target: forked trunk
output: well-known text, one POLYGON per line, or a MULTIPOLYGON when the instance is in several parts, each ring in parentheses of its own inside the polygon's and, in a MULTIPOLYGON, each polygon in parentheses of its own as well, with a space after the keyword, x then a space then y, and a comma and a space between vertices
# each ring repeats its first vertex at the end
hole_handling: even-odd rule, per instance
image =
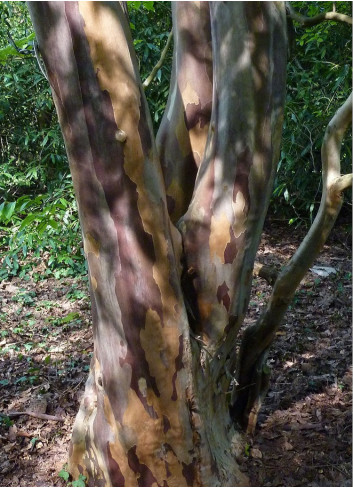
POLYGON ((235 451, 242 445, 229 412, 230 395, 235 379, 235 341, 248 306, 253 265, 272 186, 278 154, 284 103, 286 48, 284 5, 276 2, 213 2, 181 2, 172 6, 176 41, 171 95, 158 139, 161 161, 157 153, 150 117, 138 72, 133 45, 124 12, 118 2, 28 2, 58 112, 68 154, 77 199, 90 280, 93 316, 94 350, 89 378, 73 430, 69 467, 73 478, 84 473, 90 486, 243 486, 245 481, 235 462, 235 451))

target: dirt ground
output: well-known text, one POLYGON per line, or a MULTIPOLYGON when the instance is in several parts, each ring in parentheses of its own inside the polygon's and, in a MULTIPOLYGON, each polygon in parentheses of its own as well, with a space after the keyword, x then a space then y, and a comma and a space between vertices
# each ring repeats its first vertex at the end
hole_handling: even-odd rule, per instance
MULTIPOLYGON (((244 452, 237 461, 250 480, 251 486, 336 486, 351 486, 352 452, 352 405, 351 388, 352 384, 351 301, 351 247, 343 228, 337 227, 315 265, 335 269, 326 278, 313 271, 309 272, 297 293, 273 346, 269 361, 272 371, 271 386, 260 414, 255 436, 248 439, 244 452)), ((92 349, 92 337, 90 329, 90 308, 86 282, 79 279, 48 279, 35 282, 30 275, 27 280, 17 279, 0 283, 0 486, 67 486, 59 474, 65 465, 72 426, 87 376, 92 349), (42 414, 62 420, 39 418, 42 414)), ((302 232, 272 222, 267 224, 257 258, 263 265, 282 266, 294 252, 302 236, 302 232)), ((264 279, 257 277, 254 281, 247 322, 251 322, 259 315, 272 288, 264 279)), ((45 260, 34 271, 44 270, 45 260)))

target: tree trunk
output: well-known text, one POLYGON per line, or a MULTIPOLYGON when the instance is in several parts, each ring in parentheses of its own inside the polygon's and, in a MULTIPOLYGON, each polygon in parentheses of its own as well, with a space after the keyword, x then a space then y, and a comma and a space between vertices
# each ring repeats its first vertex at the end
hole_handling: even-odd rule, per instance
POLYGON ((172 2, 173 17, 174 43, 173 63, 169 97, 167 105, 156 139, 161 164, 165 182, 169 214, 173 222, 177 222, 186 211, 190 203, 194 187, 197 170, 203 160, 211 115, 213 82, 212 77, 212 53, 209 2, 179 2, 172 2))
POLYGON ((175 45, 171 96, 158 139, 160 162, 125 14, 118 2, 29 2, 30 12, 52 90, 70 162, 89 271, 93 316, 94 350, 89 377, 73 430, 69 468, 73 477, 86 474, 88 486, 243 486, 245 481, 234 460, 241 443, 229 411, 230 394, 235 378, 235 341, 248 306, 253 265, 270 196, 278 155, 284 104, 286 48, 285 16, 283 4, 275 2, 211 2, 182 2, 173 5, 175 45))

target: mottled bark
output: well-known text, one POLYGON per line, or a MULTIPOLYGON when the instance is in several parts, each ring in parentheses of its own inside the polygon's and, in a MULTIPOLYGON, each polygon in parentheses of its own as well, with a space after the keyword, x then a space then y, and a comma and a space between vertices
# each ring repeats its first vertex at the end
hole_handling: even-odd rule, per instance
POLYGON ((94 351, 89 378, 73 431, 69 468, 74 478, 80 473, 87 475, 89 485, 120 486, 187 486, 244 485, 244 480, 235 462, 235 453, 242 445, 235 421, 252 430, 270 376, 265 361, 277 327, 300 280, 326 238, 340 208, 341 194, 349 179, 339 175, 339 145, 348 121, 348 102, 330 125, 323 148, 325 192, 320 214, 311 233, 289 265, 277 277, 270 302, 260 322, 246 330, 239 358, 235 355, 236 340, 248 308, 254 261, 269 201, 279 153, 284 101, 286 62, 286 22, 283 2, 173 2, 174 61, 170 96, 156 145, 126 17, 118 2, 34 2, 29 4, 40 49, 45 63, 66 144, 78 205, 90 277, 93 317, 94 351))
POLYGON ((68 154, 77 199, 90 280, 93 318, 94 350, 89 377, 74 427, 70 451, 69 469, 74 479, 81 473, 87 476, 88 485, 111 486, 153 486, 242 485, 243 480, 234 462, 231 448, 232 434, 219 418, 217 422, 222 428, 217 435, 217 445, 212 446, 203 420, 199 414, 199 395, 193 374, 188 321, 180 283, 182 246, 180 235, 170 222, 167 209, 164 183, 151 128, 151 124, 125 16, 119 3, 81 2, 34 2, 29 5, 39 45, 48 74, 68 154))
POLYGON ((118 3, 80 2, 38 2, 29 5, 41 51, 45 62, 66 144, 79 210, 85 251, 89 268, 93 314, 94 351, 89 378, 73 431, 69 470, 75 478, 81 472, 88 476, 88 484, 109 486, 192 485, 198 479, 194 463, 198 457, 192 439, 193 434, 186 397, 192 392, 189 364, 190 360, 187 319, 180 289, 179 272, 180 239, 172 228, 167 213, 164 186, 155 147, 150 120, 125 17, 118 3))
POLYGON ((174 223, 186 212, 192 196, 197 170, 203 158, 207 138, 212 105, 212 58, 209 3, 196 1, 184 2, 172 2, 173 17, 174 47, 173 63, 169 99, 156 139, 165 181, 169 213, 174 223))
POLYGON ((283 5, 267 2, 213 2, 211 6, 211 16, 214 70, 214 94, 211 127, 205 156, 198 173, 192 200, 188 210, 177 226, 182 232, 189 288, 194 290, 197 302, 194 306, 194 328, 211 351, 226 357, 234 347, 234 341, 247 309, 254 261, 271 192, 274 173, 278 158, 284 105, 286 60, 286 37, 283 5))

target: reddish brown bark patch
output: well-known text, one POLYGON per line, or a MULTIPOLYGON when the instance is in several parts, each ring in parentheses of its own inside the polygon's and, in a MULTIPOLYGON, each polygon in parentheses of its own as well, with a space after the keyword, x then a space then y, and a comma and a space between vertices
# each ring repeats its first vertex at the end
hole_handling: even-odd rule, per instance
POLYGON ((228 294, 229 288, 225 282, 224 280, 223 284, 218 287, 217 292, 217 298, 219 303, 221 303, 222 302, 227 311, 229 311, 230 303, 230 298, 228 294))
POLYGON ((124 487, 125 485, 125 479, 120 469, 120 467, 116 460, 111 456, 111 450, 110 452, 109 442, 107 442, 107 455, 109 471, 111 478, 112 486, 115 487, 124 487))
POLYGON ((136 475, 139 474, 137 478, 138 486, 141 487, 151 487, 155 482, 158 485, 157 481, 153 475, 150 469, 144 464, 140 462, 136 454, 136 445, 129 449, 127 456, 128 458, 128 463, 130 467, 136 475))
POLYGON ((173 388, 173 392, 171 398, 174 401, 176 401, 178 397, 177 394, 176 384, 177 374, 183 367, 184 369, 184 365, 182 361, 183 353, 183 337, 181 334, 179 337, 179 353, 176 359, 175 360, 175 372, 172 379, 173 388))

